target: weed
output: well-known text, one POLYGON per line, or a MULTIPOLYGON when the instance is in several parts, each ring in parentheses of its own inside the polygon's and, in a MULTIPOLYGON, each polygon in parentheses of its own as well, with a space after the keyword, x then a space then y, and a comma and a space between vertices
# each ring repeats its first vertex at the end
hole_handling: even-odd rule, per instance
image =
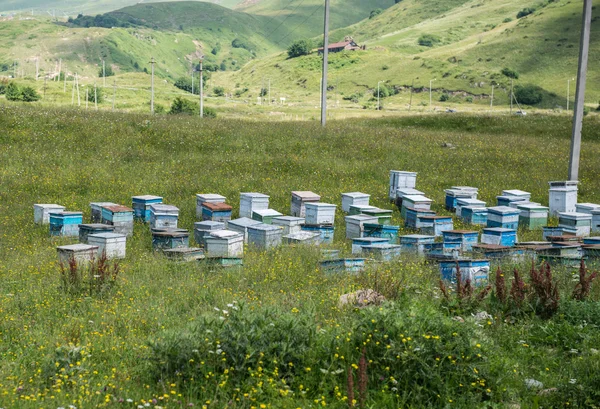
POLYGON ((598 277, 598 272, 594 272, 589 275, 585 265, 585 262, 582 258, 579 270, 579 281, 576 286, 574 290, 572 295, 573 299, 578 301, 582 301, 586 300, 589 296, 592 284, 592 282, 598 277))

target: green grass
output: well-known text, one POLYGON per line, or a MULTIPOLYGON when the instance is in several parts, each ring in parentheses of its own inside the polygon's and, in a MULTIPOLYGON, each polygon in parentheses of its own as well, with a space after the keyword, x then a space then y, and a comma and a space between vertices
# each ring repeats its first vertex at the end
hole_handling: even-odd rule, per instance
MULTIPOLYGON (((195 193, 215 192, 227 197, 236 214, 240 191, 258 191, 271 195, 271 207, 288 214, 291 190, 314 190, 327 202, 340 204, 340 192, 361 191, 371 194, 372 204, 391 209, 387 199, 388 170, 397 168, 419 172, 417 186, 435 200, 433 209, 443 214, 444 187, 465 184, 480 187, 480 197, 491 204, 503 188, 531 191, 533 200, 547 203, 547 181, 566 178, 570 123, 567 118, 535 115, 526 118, 455 116, 426 116, 356 121, 332 121, 325 131, 315 122, 251 122, 223 119, 201 121, 197 118, 157 116, 1 105, 0 236, 0 356, 0 405, 7 408, 133 406, 154 400, 163 407, 186 405, 222 407, 231 400, 233 407, 309 408, 323 405, 346 408, 346 375, 332 373, 358 363, 363 344, 367 346, 369 396, 366 404, 375 407, 446 407, 451 399, 457 407, 505 406, 519 403, 523 407, 577 405, 584 408, 586 399, 595 399, 599 333, 597 303, 561 304, 560 314, 549 321, 527 314, 505 322, 487 301, 482 307, 496 316, 479 328, 464 309, 465 324, 457 323, 439 298, 436 268, 411 257, 390 265, 372 265, 362 276, 326 275, 316 266, 319 256, 316 250, 285 247, 267 253, 247 248, 242 270, 216 271, 203 264, 175 264, 152 252, 149 228, 137 223, 116 289, 101 296, 68 295, 61 289, 55 247, 74 240, 49 238, 47 227, 32 224, 32 204, 58 202, 89 217, 89 202, 103 200, 129 204, 133 194, 158 194, 181 209, 180 226, 191 229, 195 220, 195 193), (400 288, 396 303, 366 312, 337 309, 340 294, 371 286, 392 297, 400 288), (239 317, 221 324, 215 307, 235 313, 227 304, 235 301, 245 306, 239 317), (525 387, 525 379, 536 379, 557 391, 545 397, 525 387), (295 369, 280 369, 273 357, 293 356, 295 369), (211 351, 223 344, 225 362, 216 360, 211 351), (178 376, 167 363, 185 361, 178 376), (290 347, 289 355, 279 355, 275 346, 290 347), (246 362, 255 376, 237 370, 246 362), (458 149, 442 149, 442 142, 454 143, 458 149), (260 347, 245 346, 250 335, 260 347), (239 368, 226 375, 223 365, 239 368), (424 336, 441 336, 438 344, 424 336), (291 341, 280 338, 295 331, 291 341), (188 376, 203 376, 192 383, 188 376)), ((600 136, 597 118, 587 118, 584 123, 580 202, 599 202, 600 136)), ((573 285, 570 269, 555 269, 563 298, 568 298, 573 285)), ((343 213, 337 212, 335 247, 348 254, 350 245, 344 240, 343 213)), ((541 232, 520 232, 520 239, 540 239, 541 232)), ((600 288, 594 285, 592 300, 599 300, 600 288)), ((393 223, 402 222, 394 210, 393 223)))

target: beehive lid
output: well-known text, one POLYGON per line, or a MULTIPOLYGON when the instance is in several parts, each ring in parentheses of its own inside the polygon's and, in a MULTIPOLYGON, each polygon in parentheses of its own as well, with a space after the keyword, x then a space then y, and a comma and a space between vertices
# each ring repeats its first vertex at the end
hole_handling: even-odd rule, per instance
POLYGON ((256 230, 268 232, 273 231, 280 231, 283 229, 279 226, 261 223, 260 224, 249 226, 248 227, 249 230, 256 230))
POLYGON ((225 201, 226 199, 226 197, 216 194, 196 194, 197 199, 204 200, 202 201, 211 200, 221 200, 225 201))
POLYGON ((403 171, 394 170, 390 170, 390 173, 400 174, 412 176, 416 176, 417 174, 417 172, 403 171))
POLYGON ((226 225, 232 225, 240 227, 246 227, 258 224, 262 222, 245 217, 243 217, 237 219, 228 221, 226 225))
POLYGON ((105 209, 113 213, 129 212, 133 212, 133 209, 130 208, 122 205, 109 205, 107 206, 101 206, 105 209))
POLYGON ((419 219, 430 220, 436 220, 447 219, 451 220, 453 218, 450 216, 442 216, 428 213, 430 212, 428 210, 426 214, 419 214, 424 212, 418 212, 417 216, 419 219))
POLYGON ((91 224, 80 224, 77 226, 81 229, 100 230, 114 230, 115 227, 111 225, 102 224, 98 223, 93 223, 91 224))
POLYGON ((34 207, 46 208, 55 209, 63 209, 66 207, 61 205, 55 204, 34 204, 34 207))
POLYGON ((242 193, 239 195, 243 198, 250 198, 257 199, 255 198, 269 199, 270 197, 269 195, 261 194, 263 193, 251 192, 244 192, 246 193, 242 193))
POLYGON ((189 236, 189 232, 186 231, 181 229, 163 229, 159 230, 153 230, 152 233, 153 236, 164 237, 185 237, 189 236))
POLYGON ((351 192, 349 193, 344 193, 340 194, 344 197, 357 198, 369 198, 370 196, 370 195, 365 193, 359 192, 351 192))
POLYGON ((435 236, 425 235, 415 234, 411 234, 413 235, 408 235, 400 236, 401 240, 403 238, 420 240, 421 239, 435 239, 435 236))
POLYGON ((600 204, 588 203, 577 203, 576 206, 587 210, 600 210, 600 204))
POLYGON ((279 212, 273 209, 258 209, 260 210, 255 210, 252 212, 262 217, 275 217, 282 216, 282 213, 279 212))
POLYGON ((220 211, 222 212, 231 211, 233 207, 225 203, 215 203, 205 202, 201 204, 203 205, 202 206, 214 212, 218 212, 220 211))
POLYGON ((445 189, 444 192, 448 195, 455 197, 468 197, 472 196, 475 192, 467 190, 457 189, 452 188, 450 189, 445 189))
POLYGON ((377 207, 370 205, 352 205, 351 204, 350 209, 353 209, 361 211, 361 212, 367 210, 372 209, 376 209, 377 207))
POLYGON ((225 229, 225 223, 216 221, 201 221, 203 222, 198 222, 194 223, 195 229, 202 230, 216 230, 225 229))
POLYGON ((368 213, 378 213, 391 214, 394 212, 391 210, 387 209, 383 209, 375 207, 376 208, 364 209, 363 212, 368 213))
POLYGON ((477 244, 473 244, 472 248, 476 249, 489 250, 507 250, 512 248, 510 247, 504 246, 497 244, 493 244, 479 243, 477 244))
POLYGON ((50 212, 51 215, 57 215, 62 217, 67 216, 81 216, 82 214, 82 212, 74 211, 63 211, 59 212, 50 212))
POLYGON ((243 237, 243 234, 236 231, 228 230, 216 230, 218 231, 211 232, 209 237, 217 238, 220 239, 224 239, 239 238, 243 237))
POLYGON ((302 231, 300 232, 294 233, 283 236, 283 238, 302 241, 303 240, 308 240, 316 238, 316 237, 320 237, 320 233, 314 233, 306 231, 302 231))
POLYGON ((397 249, 403 247, 400 245, 395 245, 387 243, 374 243, 372 244, 361 247, 364 249, 380 249, 384 250, 391 249, 397 249))
POLYGON ((109 202, 91 202, 90 205, 92 207, 101 207, 114 206, 118 205, 117 203, 109 202))
POLYGON ((68 251, 77 252, 93 250, 97 250, 98 246, 89 245, 87 244, 79 243, 77 244, 58 246, 57 249, 59 251, 68 251))
POLYGON ((424 195, 424 192, 411 188, 400 188, 396 189, 396 194, 397 198, 398 196, 402 197, 406 195, 424 195))
POLYGON ((322 209, 334 209, 338 206, 334 204, 324 203, 318 202, 320 203, 307 203, 306 206, 307 208, 312 207, 314 207, 322 209))
POLYGON ((142 195, 138 196, 132 196, 132 200, 144 201, 157 200, 163 200, 163 197, 151 195, 142 195))
POLYGON ((586 220, 590 219, 591 220, 592 215, 586 213, 568 212, 560 212, 559 214, 558 212, 559 218, 559 219, 562 218, 578 220, 586 220))
POLYGON ((526 196, 531 196, 531 193, 516 189, 512 190, 504 190, 502 191, 502 195, 507 196, 515 196, 519 197, 526 196))
POLYGON ((167 227, 163 227, 165 228, 151 228, 151 232, 153 233, 158 232, 177 232, 186 233, 189 231, 186 229, 167 227))
POLYGON ((468 209, 474 212, 483 212, 487 213, 488 212, 488 208, 487 207, 471 206, 463 206, 462 208, 464 212, 464 209, 468 209))
POLYGON ((181 247, 177 248, 169 249, 165 249, 161 250, 165 253, 176 254, 185 254, 183 255, 190 253, 203 253, 203 249, 199 248, 192 247, 190 248, 181 247))
POLYGON ((446 231, 442 232, 443 235, 448 234, 456 234, 460 235, 469 234, 478 234, 478 231, 460 230, 448 230, 450 231, 446 231))
POLYGON ((478 188, 469 186, 453 186, 450 188, 457 190, 468 191, 474 193, 478 192, 478 188))
POLYGON ((272 219, 275 221, 295 222, 303 223, 305 220, 305 218, 290 216, 279 216, 272 219))
POLYGON ((157 204, 151 204, 150 206, 151 210, 155 213, 172 213, 174 214, 179 212, 179 208, 175 206, 166 204, 159 203, 155 203, 157 204))
POLYGON ((315 193, 311 191, 292 191, 292 196, 293 196, 302 201, 318 201, 322 198, 321 197, 315 193))
POLYGON ((386 238, 376 237, 362 237, 360 238, 356 238, 352 239, 353 243, 382 243, 387 242, 390 240, 386 238))
POLYGON ((407 195, 403 197, 403 201, 404 200, 415 202, 425 202, 430 203, 433 201, 432 200, 422 195, 407 195))
POLYGON ((484 228, 483 231, 484 235, 486 233, 498 233, 502 234, 503 233, 507 233, 511 232, 516 233, 516 230, 512 229, 502 228, 484 228))
POLYGON ((488 212, 490 212, 502 214, 512 214, 519 213, 518 209, 513 208, 506 206, 497 206, 495 207, 490 207, 488 208, 488 212))
POLYGON ((372 221, 376 221, 379 219, 375 216, 372 216, 360 214, 358 215, 353 215, 344 217, 346 221, 354 221, 365 222, 372 221))
POLYGON ((93 238, 112 239, 121 239, 125 240, 126 239, 126 235, 109 232, 105 232, 107 233, 97 233, 89 235, 88 234, 88 238, 93 238))
POLYGON ((516 209, 525 210, 532 210, 545 211, 549 210, 549 208, 536 203, 526 203, 522 204, 518 204, 516 209))
POLYGON ((462 206, 471 206, 475 207, 477 206, 481 207, 485 207, 486 203, 486 202, 477 199, 469 198, 462 198, 457 200, 457 203, 461 205, 462 206))
POLYGON ((600 244, 584 244, 582 247, 582 248, 587 249, 600 250, 600 244))
POLYGON ((557 188, 576 187, 579 183, 579 181, 551 181, 549 182, 548 182, 551 188, 557 188))

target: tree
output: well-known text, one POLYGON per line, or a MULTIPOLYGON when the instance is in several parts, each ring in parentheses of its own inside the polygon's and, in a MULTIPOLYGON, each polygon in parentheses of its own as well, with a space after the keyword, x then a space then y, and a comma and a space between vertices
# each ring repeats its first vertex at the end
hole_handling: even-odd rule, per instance
POLYGON ((173 115, 180 114, 185 114, 192 115, 198 112, 198 104, 188 100, 181 97, 177 97, 173 100, 169 114, 173 115))
POLYGON ((525 8, 518 12, 517 17, 517 19, 519 19, 529 15, 535 12, 536 11, 535 8, 528 7, 530 8, 525 8))
POLYGON ((370 13, 369 19, 371 19, 377 16, 383 12, 384 11, 380 8, 373 9, 370 13))
POLYGON ((102 67, 99 68, 99 72, 98 76, 101 78, 105 76, 107 77, 114 76, 114 72, 110 64, 106 64, 104 68, 102 67))
POLYGON ((528 105, 534 105, 538 104, 542 102, 544 91, 541 87, 531 84, 527 84, 527 85, 515 87, 515 96, 517 100, 521 103, 528 105))
POLYGON ((441 38, 437 36, 432 34, 424 34, 419 37, 418 42, 419 45, 428 47, 432 47, 437 44, 441 42, 441 38))
POLYGON ((305 55, 309 55, 311 53, 313 46, 312 41, 304 39, 296 41, 289 46, 287 52, 289 58, 293 58, 305 55))
POLYGON ((22 96, 22 101, 27 102, 33 102, 37 101, 41 99, 41 97, 33 87, 27 86, 21 89, 22 96))
POLYGON ((376 99, 378 96, 378 90, 379 92, 379 97, 381 98, 385 98, 389 96, 390 96, 390 91, 386 85, 384 84, 380 84, 378 88, 375 88, 373 94, 376 99))
POLYGON ((439 101, 441 102, 445 102, 449 100, 450 98, 448 94, 447 93, 444 93, 440 96, 439 101))
POLYGON ((214 95, 220 97, 225 95, 225 91, 223 87, 219 86, 215 87, 214 86, 213 91, 214 95))
POLYGON ((509 78, 518 79, 519 77, 519 73, 511 69, 504 67, 501 71, 502 74, 509 78))
POLYGON ((93 103, 96 102, 96 98, 97 98, 97 102, 100 103, 103 101, 103 97, 102 88, 96 87, 95 91, 97 92, 95 94, 94 91, 94 87, 90 87, 87 96, 88 101, 93 103))
POLYGON ((5 94, 7 100, 12 101, 21 101, 22 99, 22 92, 20 88, 16 83, 12 82, 11 82, 7 85, 6 89, 5 94))

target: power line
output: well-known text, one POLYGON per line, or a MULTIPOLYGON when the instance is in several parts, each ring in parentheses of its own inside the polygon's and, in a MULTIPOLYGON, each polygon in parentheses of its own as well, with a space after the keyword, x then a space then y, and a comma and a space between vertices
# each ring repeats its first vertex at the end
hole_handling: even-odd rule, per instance
MULTIPOLYGON (((276 28, 267 35, 265 36, 268 38, 280 28, 287 19, 291 17, 296 11, 304 2, 306 0, 301 0, 299 4, 286 16, 276 28)), ((305 21, 308 20, 307 18, 305 21)))
POLYGON ((275 16, 271 16, 265 25, 265 27, 269 25, 269 24, 283 13, 287 9, 284 9, 296 0, 290 0, 275 16))
POLYGON ((306 19, 299 24, 291 31, 279 40, 280 43, 285 39, 291 35, 293 33, 302 25, 312 17, 317 11, 321 9, 321 4, 314 9, 314 10, 306 19))

